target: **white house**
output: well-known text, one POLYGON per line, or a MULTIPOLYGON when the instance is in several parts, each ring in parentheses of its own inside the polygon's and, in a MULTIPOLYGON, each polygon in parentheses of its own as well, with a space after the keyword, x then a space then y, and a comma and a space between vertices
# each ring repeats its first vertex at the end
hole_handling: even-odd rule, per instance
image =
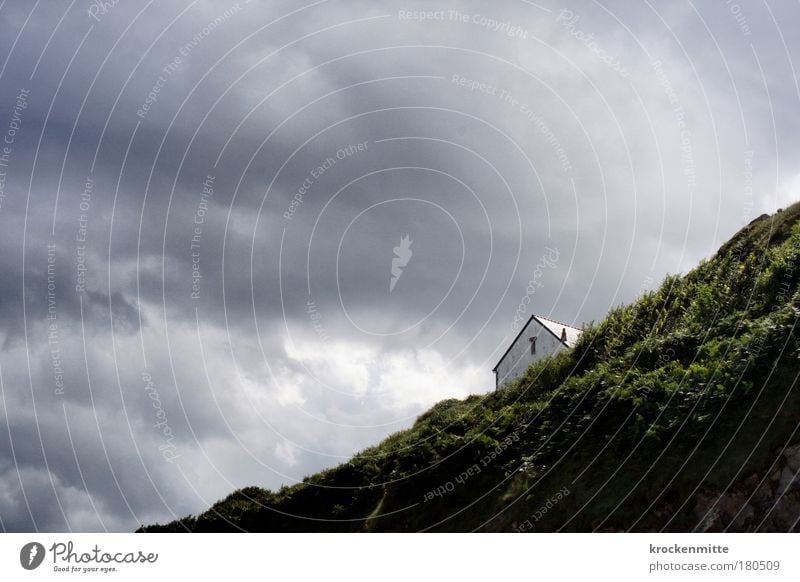
POLYGON ((496 389, 523 375, 529 365, 564 348, 570 348, 574 346, 581 333, 582 329, 537 315, 532 315, 493 369, 496 377, 496 389))

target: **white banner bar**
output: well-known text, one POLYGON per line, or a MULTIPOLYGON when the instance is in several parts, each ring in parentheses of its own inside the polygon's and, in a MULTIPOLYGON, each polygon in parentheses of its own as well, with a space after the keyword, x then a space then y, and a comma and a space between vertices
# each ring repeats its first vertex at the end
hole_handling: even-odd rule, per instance
POLYGON ((491 580, 575 580, 653 581, 670 580, 800 580, 800 537, 788 534, 303 534, 0 534, 0 578, 4 580, 164 580, 195 575, 199 580, 285 580, 356 581, 491 580))

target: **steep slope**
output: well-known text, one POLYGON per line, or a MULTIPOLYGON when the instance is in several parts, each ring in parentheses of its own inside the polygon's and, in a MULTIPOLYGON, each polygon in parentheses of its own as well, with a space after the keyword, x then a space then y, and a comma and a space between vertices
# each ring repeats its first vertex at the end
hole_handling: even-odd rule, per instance
POLYGON ((342 465, 275 492, 249 487, 235 492, 200 515, 167 524, 144 527, 139 531, 496 531, 691 530, 777 531, 798 530, 800 447, 790 446, 800 441, 800 392, 796 386, 800 364, 795 328, 800 310, 800 203, 770 217, 763 215, 739 232, 711 258, 683 277, 673 276, 632 304, 615 309, 599 324, 589 326, 574 349, 533 365, 524 377, 496 393, 440 402, 418 419, 412 428, 395 434, 342 465))

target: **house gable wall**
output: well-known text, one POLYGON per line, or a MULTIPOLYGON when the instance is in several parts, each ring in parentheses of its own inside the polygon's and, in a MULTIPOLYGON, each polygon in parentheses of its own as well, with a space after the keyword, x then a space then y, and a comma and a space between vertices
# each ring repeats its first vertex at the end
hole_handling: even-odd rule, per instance
POLYGON ((530 364, 557 352, 565 347, 563 343, 533 317, 527 324, 508 352, 499 363, 496 369, 496 388, 502 387, 506 383, 519 377, 525 372, 530 364), (536 344, 536 354, 531 354, 529 337, 537 337, 536 344))

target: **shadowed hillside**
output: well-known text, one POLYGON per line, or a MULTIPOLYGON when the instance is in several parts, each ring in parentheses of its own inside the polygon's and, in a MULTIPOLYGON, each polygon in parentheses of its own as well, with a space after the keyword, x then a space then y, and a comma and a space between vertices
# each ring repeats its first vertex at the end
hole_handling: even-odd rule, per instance
POLYGON ((341 465, 274 492, 252 486, 233 493, 202 514, 168 524, 145 526, 139 531, 613 531, 624 530, 787 531, 800 529, 800 445, 800 393, 796 385, 800 364, 795 327, 799 313, 800 204, 769 217, 764 214, 734 236, 714 256, 683 277, 672 276, 632 304, 612 310, 604 320, 587 328, 574 349, 534 364, 524 377, 496 393, 440 402, 417 419, 413 427, 393 435, 341 465))

